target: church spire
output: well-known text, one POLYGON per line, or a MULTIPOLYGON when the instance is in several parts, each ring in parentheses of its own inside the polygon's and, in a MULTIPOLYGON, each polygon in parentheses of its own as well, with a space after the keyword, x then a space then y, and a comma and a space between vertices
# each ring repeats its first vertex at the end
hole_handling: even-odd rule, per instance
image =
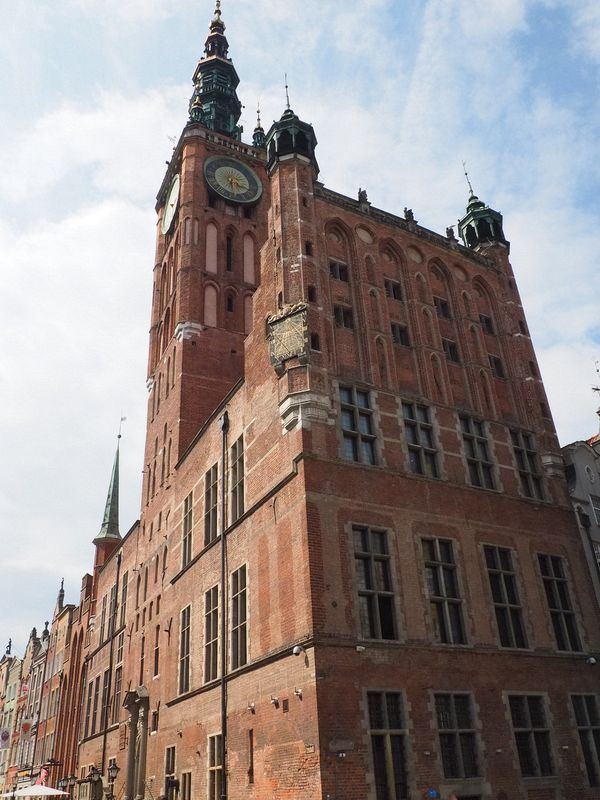
POLYGON ((189 123, 199 123, 212 130, 240 140, 242 129, 238 124, 242 107, 236 91, 240 79, 228 54, 229 45, 225 33, 225 25, 222 19, 221 0, 216 0, 216 6, 210 25, 209 34, 205 44, 204 55, 197 65, 193 78, 194 90, 189 106, 189 123))
POLYGON ((510 244, 505 238, 503 230, 503 218, 501 213, 492 209, 487 205, 475 194, 467 172, 465 162, 463 162, 464 172, 469 189, 469 195, 466 212, 463 218, 458 221, 458 231, 465 245, 470 248, 478 251, 482 248, 495 244, 500 244, 510 250, 510 244))
POLYGON ((100 544, 107 541, 121 540, 119 529, 119 442, 122 434, 119 431, 117 447, 108 492, 103 521, 101 527, 100 531, 94 540, 94 544, 100 544))

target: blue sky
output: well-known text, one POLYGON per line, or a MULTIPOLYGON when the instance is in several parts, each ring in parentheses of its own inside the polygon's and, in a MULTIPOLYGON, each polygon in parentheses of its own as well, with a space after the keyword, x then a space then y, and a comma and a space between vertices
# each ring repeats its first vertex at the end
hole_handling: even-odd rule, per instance
MULTIPOLYGON (((193 70, 202 50, 214 4, 199 0, 0 0, 4 31, 0 44, 2 126, 0 130, 0 299, 4 321, 0 365, 2 463, 0 467, 0 579, 4 598, 0 608, 0 648, 10 635, 20 651, 33 624, 40 628, 51 612, 62 575, 69 600, 76 603, 82 574, 92 565, 92 540, 100 527, 120 416, 127 416, 122 443, 122 533, 135 521, 139 510, 146 403, 145 377, 154 240, 154 201, 172 145, 185 123, 193 70)), ((267 126, 284 108, 283 73, 288 72, 293 109, 316 128, 321 179, 331 188, 355 197, 359 186, 367 187, 372 204, 398 214, 410 206, 421 223, 440 232, 462 215, 468 197, 461 164, 466 159, 476 193, 503 213, 512 259, 562 444, 597 431, 594 360, 600 357, 600 333, 596 284, 600 250, 599 163, 600 4, 588 0, 490 0, 481 7, 469 0, 326 0, 223 0, 231 54, 238 69, 246 137, 251 136, 258 99, 267 126)))

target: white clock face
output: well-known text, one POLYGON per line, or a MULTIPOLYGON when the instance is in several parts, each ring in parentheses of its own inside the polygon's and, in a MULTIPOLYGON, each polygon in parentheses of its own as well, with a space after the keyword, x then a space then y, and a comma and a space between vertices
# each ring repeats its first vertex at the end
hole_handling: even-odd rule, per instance
POLYGON ((256 203, 262 194, 262 186, 258 175, 247 165, 235 159, 222 156, 215 156, 207 159, 204 166, 205 179, 212 191, 231 202, 242 204, 256 203))
POLYGON ((179 197, 180 185, 180 176, 176 175, 173 179, 168 194, 163 213, 161 224, 161 230, 163 234, 166 234, 169 230, 171 226, 177 209, 179 197))

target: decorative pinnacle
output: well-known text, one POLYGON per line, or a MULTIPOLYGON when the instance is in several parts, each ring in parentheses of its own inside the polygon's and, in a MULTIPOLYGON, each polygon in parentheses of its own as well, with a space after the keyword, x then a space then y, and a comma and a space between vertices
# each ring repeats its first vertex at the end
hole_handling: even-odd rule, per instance
POLYGON ((260 100, 257 105, 257 123, 256 125, 257 129, 262 127, 261 126, 260 107, 260 100))
POLYGON ((286 106, 287 110, 290 110, 290 106, 289 89, 288 82, 287 73, 285 73, 285 81, 286 101, 286 106))
POLYGON ((464 172, 470 191, 471 195, 474 196, 474 193, 472 185, 470 181, 468 173, 466 167, 466 163, 464 160, 462 163, 464 172))

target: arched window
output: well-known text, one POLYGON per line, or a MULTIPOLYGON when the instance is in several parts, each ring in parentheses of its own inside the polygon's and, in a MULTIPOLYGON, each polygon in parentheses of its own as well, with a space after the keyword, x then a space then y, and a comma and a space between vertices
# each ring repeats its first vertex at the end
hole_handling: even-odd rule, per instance
POLYGON ((176 347, 173 348, 172 367, 172 369, 171 384, 173 388, 175 384, 176 366, 176 347))
POLYGON ((206 227, 206 271, 210 273, 217 273, 217 236, 218 232, 215 223, 209 222, 206 227))
POLYGON ((170 332, 171 320, 171 312, 169 307, 165 313, 163 329, 162 328, 163 333, 161 351, 161 355, 165 349, 170 339, 171 331, 170 332))
POLYGON ((169 357, 167 361, 166 377, 165 386, 165 397, 168 397, 169 393, 170 384, 171 364, 171 358, 169 357))
POLYGON ((204 302, 204 325, 211 327, 217 327, 217 291, 215 287, 209 284, 205 289, 204 302))
POLYGON ((254 244, 254 240, 249 234, 245 234, 243 240, 243 255, 244 257, 243 261, 244 267, 243 266, 244 282, 254 285, 255 281, 254 244))
POLYGON ((166 471, 167 477, 170 473, 171 467, 171 453, 172 441, 173 440, 169 439, 167 451, 167 462, 166 471))
POLYGON ((233 293, 229 292, 226 297, 226 309, 228 313, 232 313, 234 311, 235 307, 235 298, 233 293))
POLYGON ((193 244, 196 245, 199 243, 199 221, 196 217, 193 221, 193 244))
POLYGON ((148 584, 148 568, 146 565, 144 573, 144 587, 143 596, 144 602, 145 602, 147 598, 148 584))
POLYGON ((138 574, 136 585, 136 609, 138 609, 140 604, 141 581, 141 576, 142 575, 138 574))
POLYGON ((187 217, 184 221, 184 244, 187 245, 191 243, 191 218, 187 217))

